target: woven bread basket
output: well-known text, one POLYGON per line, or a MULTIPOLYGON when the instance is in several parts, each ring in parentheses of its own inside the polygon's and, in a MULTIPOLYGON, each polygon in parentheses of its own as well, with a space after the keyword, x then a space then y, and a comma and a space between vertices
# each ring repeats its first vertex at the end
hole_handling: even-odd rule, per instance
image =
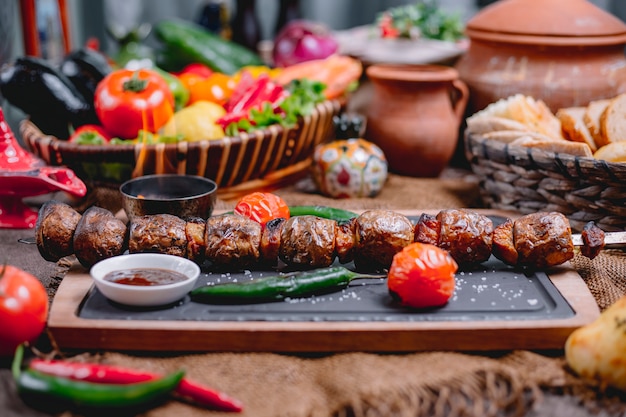
POLYGON ((626 163, 612 163, 587 157, 582 157, 508 144, 466 132, 464 136, 465 152, 473 172, 479 180, 480 192, 483 203, 486 207, 513 211, 525 214, 540 211, 556 211, 564 214, 569 218, 573 231, 581 231, 587 222, 593 221, 605 231, 618 231, 626 229, 626 163))
POLYGON ((334 131, 333 118, 343 109, 343 103, 334 99, 318 104, 310 115, 301 118, 295 127, 287 128, 277 125, 248 134, 214 140, 147 145, 140 144, 128 145, 78 145, 43 134, 32 122, 25 120, 20 127, 20 132, 28 149, 49 164, 67 166, 91 187, 107 187, 114 188, 132 177, 153 174, 184 174, 204 176, 215 181, 219 188, 218 192, 224 199, 256 190, 276 188, 293 181, 308 171, 315 146, 331 138, 334 131))

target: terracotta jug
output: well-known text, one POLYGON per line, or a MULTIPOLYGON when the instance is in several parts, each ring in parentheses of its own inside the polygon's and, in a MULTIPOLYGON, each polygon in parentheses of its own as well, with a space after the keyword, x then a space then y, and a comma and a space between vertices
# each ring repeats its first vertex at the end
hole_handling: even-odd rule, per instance
POLYGON ((613 97, 626 91, 626 59, 624 52, 626 41, 626 24, 619 19, 586 0, 501 0, 486 7, 466 24, 466 33, 471 42, 467 51, 455 64, 461 78, 469 87, 471 93, 467 111, 471 114, 502 98, 518 93, 522 93, 543 100, 555 113, 559 108, 586 105, 593 100, 613 97))
POLYGON ((388 161, 390 171, 402 175, 417 177, 437 177, 450 161, 457 146, 460 125, 468 99, 468 88, 458 77, 458 73, 454 68, 436 65, 390 65, 380 64, 367 67, 366 73, 373 86, 372 98, 365 110, 367 120, 365 134, 366 139, 378 145, 383 151, 388 161))

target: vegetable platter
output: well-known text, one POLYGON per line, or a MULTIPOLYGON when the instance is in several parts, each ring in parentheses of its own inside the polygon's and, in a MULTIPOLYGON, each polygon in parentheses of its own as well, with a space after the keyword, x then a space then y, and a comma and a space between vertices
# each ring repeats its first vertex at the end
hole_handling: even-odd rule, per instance
POLYGON ((318 104, 311 114, 301 119, 295 127, 287 128, 277 125, 261 130, 215 140, 153 144, 147 145, 140 143, 129 145, 79 145, 43 134, 30 120, 22 122, 20 130, 24 140, 30 150, 51 165, 63 165, 70 168, 87 183, 93 186, 117 186, 133 176, 173 173, 204 176, 218 183, 220 195, 244 193, 251 189, 276 187, 292 180, 309 169, 311 155, 316 145, 328 140, 333 130, 333 117, 340 112, 342 105, 340 101, 331 100, 318 104))
POLYGON ((269 188, 291 180, 309 168, 311 155, 315 146, 331 138, 334 131, 333 119, 347 102, 348 95, 358 84, 362 71, 361 61, 344 55, 335 54, 282 67, 272 67, 263 63, 257 55, 190 22, 167 20, 155 25, 155 33, 162 46, 151 59, 146 56, 130 57, 130 45, 124 45, 116 61, 88 45, 67 55, 59 66, 35 57, 21 57, 0 72, 0 91, 10 104, 22 110, 28 116, 20 125, 20 132, 28 149, 51 165, 63 165, 73 169, 81 179, 93 186, 117 186, 130 178, 150 174, 176 173, 203 176, 216 181, 222 194, 258 188, 269 188))
MULTIPOLYGON (((214 304, 193 301, 188 297, 174 305, 147 309, 121 306, 110 302, 95 289, 86 269, 78 264, 74 265, 61 283, 51 307, 48 325, 52 336, 61 348, 178 351, 271 351, 308 352, 457 350, 560 349, 573 330, 596 319, 599 314, 596 302, 581 277, 567 263, 543 272, 522 272, 493 258, 479 266, 460 268, 457 272, 455 294, 444 307, 413 310, 392 302, 384 277, 363 278, 336 292, 301 298, 239 304, 214 304)), ((235 271, 214 270, 204 265, 196 288, 203 288, 209 283, 241 282, 264 277, 270 278, 275 272, 258 267, 235 271)), ((496 220, 511 215, 505 211, 480 211, 496 220)), ((414 220, 422 213, 407 211, 403 213, 414 220)))

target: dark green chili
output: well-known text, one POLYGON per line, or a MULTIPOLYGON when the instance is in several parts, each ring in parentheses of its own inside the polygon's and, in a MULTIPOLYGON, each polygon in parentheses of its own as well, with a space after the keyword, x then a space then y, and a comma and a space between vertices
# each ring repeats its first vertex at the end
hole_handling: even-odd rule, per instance
POLYGON ((290 206, 290 216, 314 215, 320 217, 337 221, 346 221, 359 216, 355 213, 344 209, 318 205, 306 205, 302 206, 290 206))
POLYGON ((109 384, 80 381, 58 376, 46 374, 30 369, 20 369, 23 357, 23 345, 16 350, 12 365, 12 371, 19 393, 24 396, 37 398, 44 397, 62 402, 73 406, 90 408, 109 407, 134 407, 150 403, 162 397, 171 392, 178 386, 184 375, 182 370, 157 379, 131 384, 109 384))
POLYGON ((380 278, 384 275, 370 275, 356 273, 344 267, 338 266, 305 271, 300 271, 254 279, 246 282, 228 283, 204 286, 194 289, 190 294, 192 300, 207 303, 251 303, 267 301, 277 301, 289 298, 298 298, 338 291, 348 286, 356 278, 380 278))

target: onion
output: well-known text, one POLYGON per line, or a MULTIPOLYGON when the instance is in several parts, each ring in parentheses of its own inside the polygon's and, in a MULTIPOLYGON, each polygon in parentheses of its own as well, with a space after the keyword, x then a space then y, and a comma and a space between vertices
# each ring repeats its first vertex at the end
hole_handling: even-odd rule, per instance
POLYGON ((275 39, 273 50, 273 59, 275 67, 284 67, 307 61, 318 59, 323 59, 337 52, 339 45, 337 41, 328 27, 320 23, 306 20, 295 20, 288 23, 278 34, 275 39))

